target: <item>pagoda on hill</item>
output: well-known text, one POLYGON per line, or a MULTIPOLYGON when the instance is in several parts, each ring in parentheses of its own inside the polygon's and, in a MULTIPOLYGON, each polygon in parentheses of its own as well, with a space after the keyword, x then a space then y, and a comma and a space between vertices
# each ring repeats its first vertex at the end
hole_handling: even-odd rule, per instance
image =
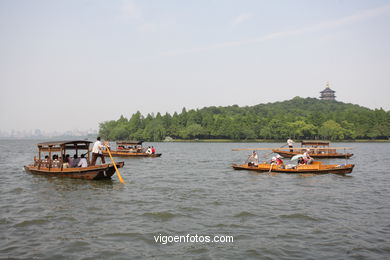
POLYGON ((319 92, 321 93, 320 99, 323 100, 335 100, 336 96, 335 95, 335 91, 331 90, 329 86, 329 82, 326 83, 326 87, 323 91, 319 92))

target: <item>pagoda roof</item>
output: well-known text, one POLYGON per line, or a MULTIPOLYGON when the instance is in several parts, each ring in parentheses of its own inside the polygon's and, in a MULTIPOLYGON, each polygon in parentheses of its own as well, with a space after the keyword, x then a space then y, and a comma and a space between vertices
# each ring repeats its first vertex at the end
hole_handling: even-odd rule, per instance
POLYGON ((331 93, 329 92, 334 93, 336 92, 334 91, 328 87, 327 87, 322 91, 319 93, 331 93))

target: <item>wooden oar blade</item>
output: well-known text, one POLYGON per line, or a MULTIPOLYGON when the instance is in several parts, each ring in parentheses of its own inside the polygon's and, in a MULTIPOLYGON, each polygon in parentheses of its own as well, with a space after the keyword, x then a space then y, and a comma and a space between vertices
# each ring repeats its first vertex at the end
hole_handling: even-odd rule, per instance
POLYGON ((118 176, 120 182, 124 184, 125 182, 120 173, 113 158, 109 148, 106 144, 106 149, 108 153, 113 164, 118 176))

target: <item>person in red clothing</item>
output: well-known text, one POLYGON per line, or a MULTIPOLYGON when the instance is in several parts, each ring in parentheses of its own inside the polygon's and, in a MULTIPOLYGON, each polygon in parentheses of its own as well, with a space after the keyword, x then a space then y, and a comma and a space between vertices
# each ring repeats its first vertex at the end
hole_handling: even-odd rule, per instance
POLYGON ((152 154, 155 154, 156 151, 153 145, 151 149, 152 150, 152 154))
POLYGON ((282 159, 280 158, 282 158, 278 153, 276 156, 276 164, 279 165, 283 165, 284 163, 282 159))

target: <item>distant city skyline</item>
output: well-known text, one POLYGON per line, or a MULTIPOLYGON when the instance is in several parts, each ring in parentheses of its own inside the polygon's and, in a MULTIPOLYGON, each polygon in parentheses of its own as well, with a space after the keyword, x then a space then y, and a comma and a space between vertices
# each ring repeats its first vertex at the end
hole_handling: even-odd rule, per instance
POLYGON ((77 137, 83 137, 87 136, 96 135, 98 134, 98 130, 96 129, 80 130, 76 129, 63 131, 47 131, 40 129, 27 129, 19 130, 13 129, 8 131, 4 131, 0 130, 0 138, 38 138, 36 139, 43 138, 53 138, 66 136, 77 137))
POLYGON ((390 36, 387 32, 390 27, 390 3, 384 0, 274 1, 224 1, 220 0, 204 1, 125 1, 96 1, 84 0, 54 1, 0 0, 0 7, 0 109, 0 130, 4 132, 40 129, 49 132, 65 132, 74 129, 98 129, 99 123, 109 120, 116 120, 122 115, 129 117, 138 110, 143 114, 180 112, 184 106, 187 110, 213 106, 249 106, 264 103, 288 100, 296 96, 318 98, 327 81, 336 93, 336 100, 356 104, 373 109, 378 108, 390 110, 388 99, 390 95, 390 36))

